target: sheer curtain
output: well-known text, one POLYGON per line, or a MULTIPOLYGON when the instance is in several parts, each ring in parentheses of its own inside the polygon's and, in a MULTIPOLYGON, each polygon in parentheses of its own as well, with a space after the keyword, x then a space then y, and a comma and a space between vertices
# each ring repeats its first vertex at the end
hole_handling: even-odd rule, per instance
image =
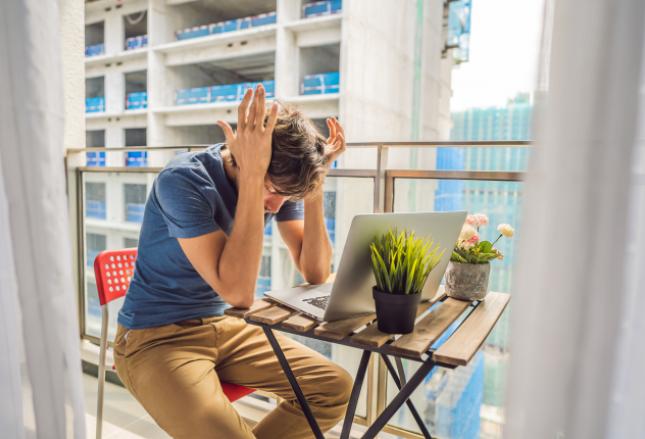
POLYGON ((569 0, 552 2, 551 38, 549 58, 541 61, 548 70, 548 91, 540 101, 537 143, 527 179, 523 218, 524 240, 521 244, 517 279, 514 287, 511 341, 512 355, 508 386, 506 438, 645 438, 645 377, 641 376, 645 366, 645 324, 640 314, 645 307, 645 256, 645 169, 642 144, 645 115, 642 64, 645 35, 645 3, 641 0, 569 0))
POLYGON ((82 394, 79 339, 77 331, 78 314, 74 293, 63 162, 63 109, 60 38, 58 1, 4 0, 0 2, 0 325, 0 436, 15 438, 26 437, 23 407, 33 408, 35 436, 41 438, 85 437, 82 394), (31 386, 31 401, 22 401, 29 396, 20 380, 21 344, 24 348, 24 359, 27 379, 31 386))

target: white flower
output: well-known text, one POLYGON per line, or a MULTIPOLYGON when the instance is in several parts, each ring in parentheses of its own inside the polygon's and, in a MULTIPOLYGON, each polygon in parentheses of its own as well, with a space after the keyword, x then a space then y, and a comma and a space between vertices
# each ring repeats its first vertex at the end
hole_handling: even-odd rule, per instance
POLYGON ((476 229, 472 226, 468 224, 464 224, 460 233, 458 240, 459 243, 470 240, 473 236, 477 236, 478 235, 476 229))
POLYGON ((514 229, 511 225, 507 224, 500 224, 497 228, 497 229, 503 236, 511 238, 514 234, 514 229))
POLYGON ((474 215, 477 222, 477 226, 483 226, 488 225, 489 221, 488 216, 482 213, 478 213, 474 215))

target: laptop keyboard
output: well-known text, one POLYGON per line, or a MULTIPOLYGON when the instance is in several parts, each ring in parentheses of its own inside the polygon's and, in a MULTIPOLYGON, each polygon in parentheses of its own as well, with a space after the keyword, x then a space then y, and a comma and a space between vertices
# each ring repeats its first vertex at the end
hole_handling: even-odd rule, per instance
POLYGON ((319 308, 323 310, 325 310, 327 306, 329 301, 330 295, 327 295, 323 296, 306 299, 303 299, 303 301, 311 305, 319 308))

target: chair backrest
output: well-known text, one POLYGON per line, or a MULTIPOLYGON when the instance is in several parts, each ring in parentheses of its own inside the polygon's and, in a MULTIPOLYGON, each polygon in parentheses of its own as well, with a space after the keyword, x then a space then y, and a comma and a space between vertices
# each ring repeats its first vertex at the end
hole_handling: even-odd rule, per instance
POLYGON ((134 270, 137 253, 137 248, 128 248, 130 249, 108 250, 102 252, 97 255, 94 261, 94 269, 99 299, 101 306, 126 295, 134 270))

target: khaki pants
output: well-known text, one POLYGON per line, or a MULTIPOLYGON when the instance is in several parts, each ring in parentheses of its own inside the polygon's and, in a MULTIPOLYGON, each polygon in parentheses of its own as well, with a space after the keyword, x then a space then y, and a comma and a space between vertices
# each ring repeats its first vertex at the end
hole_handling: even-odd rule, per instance
MULTIPOLYGON (((261 328, 247 324, 244 320, 232 317, 213 317, 187 321, 148 329, 130 330, 119 326, 114 348, 116 369, 123 383, 161 427, 174 438, 200 439, 213 438, 259 438, 276 439, 307 438, 313 435, 278 361, 261 328), (222 392, 220 380, 274 393, 284 400, 251 430, 222 392)), ((280 344, 322 430, 327 431, 342 418, 351 392, 352 380, 347 372, 316 352, 290 339, 276 334, 280 344)))

